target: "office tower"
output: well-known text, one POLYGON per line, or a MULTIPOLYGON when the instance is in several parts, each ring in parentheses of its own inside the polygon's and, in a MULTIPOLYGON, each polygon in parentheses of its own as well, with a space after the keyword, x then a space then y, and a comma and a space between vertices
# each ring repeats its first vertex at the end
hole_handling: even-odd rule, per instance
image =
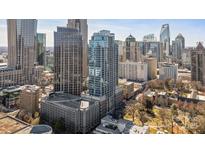
POLYGON ((83 80, 87 78, 88 74, 88 28, 87 19, 68 19, 68 22, 67 27, 70 28, 74 28, 79 29, 77 30, 81 33, 83 42, 83 58, 82 62, 83 68, 82 67, 83 71, 83 80))
POLYGON ((162 25, 160 33, 160 42, 163 43, 163 52, 164 56, 169 56, 170 54, 170 35, 169 24, 165 24, 163 25, 162 25))
POLYGON ((157 59, 153 57, 147 57, 144 59, 144 63, 145 61, 148 65, 148 80, 151 80, 156 78, 157 76, 157 59))
POLYGON ((57 31, 55 32, 54 33, 54 90, 57 91, 61 91, 75 95, 80 95, 82 91, 82 57, 83 59, 82 50, 82 44, 83 44, 82 40, 82 36, 78 30, 76 29, 69 28, 63 27, 57 27, 57 31))
POLYGON ((172 64, 164 63, 160 65, 159 70, 159 78, 160 80, 173 79, 175 81, 177 80, 178 76, 178 64, 172 64))
POLYGON ((131 34, 125 39, 126 53, 126 60, 138 62, 136 61, 140 61, 140 56, 139 49, 136 42, 136 40, 131 34))
POLYGON ((155 38, 154 34, 147 34, 149 35, 145 35, 143 38, 143 41, 146 42, 150 42, 157 41, 156 36, 155 38))
POLYGON ((26 110, 26 111, 31 113, 34 114, 35 112, 39 112, 39 106, 40 100, 39 102, 40 94, 40 87, 39 87, 35 85, 25 85, 22 89, 20 96, 20 108, 26 110))
POLYGON ((147 81, 148 77, 148 67, 147 63, 141 62, 133 62, 128 61, 124 62, 120 62, 119 65, 119 77, 121 78, 125 78, 129 80, 138 81, 147 81))
POLYGON ((45 61, 46 56, 45 58, 46 50, 46 34, 44 33, 37 33, 37 61, 39 65, 41 65, 45 66, 45 62, 46 60, 45 61))
POLYGON ((205 84, 205 49, 202 44, 203 43, 199 42, 196 48, 192 49, 191 52, 191 77, 193 81, 200 81, 204 86, 205 84))
POLYGON ((174 43, 173 41, 174 45, 172 43, 173 49, 172 54, 174 58, 176 58, 180 60, 182 57, 182 52, 185 47, 185 40, 181 33, 179 33, 175 39, 174 43))
POLYGON ((154 57, 156 57, 158 61, 160 61, 161 51, 159 50, 161 50, 160 46, 160 42, 154 41, 146 41, 148 42, 143 42, 143 47, 144 45, 143 50, 145 51, 143 51, 145 54, 146 55, 154 57))
POLYGON ((107 111, 110 111, 114 109, 115 105, 115 101, 114 97, 118 78, 118 50, 117 45, 115 42, 115 35, 109 31, 107 30, 101 30, 100 32, 96 33, 95 32, 91 38, 89 45, 89 93, 90 95, 100 97, 105 95, 108 100, 107 111))
POLYGON ((117 40, 115 41, 118 46, 118 50, 119 60, 121 62, 125 62, 126 60, 126 51, 125 42, 123 41, 117 40))
POLYGON ((8 67, 12 67, 18 69, 23 69, 24 74, 28 83, 31 79, 31 72, 33 67, 34 67, 36 60, 36 44, 37 24, 37 20, 33 19, 9 19, 7 20, 8 38, 8 67))

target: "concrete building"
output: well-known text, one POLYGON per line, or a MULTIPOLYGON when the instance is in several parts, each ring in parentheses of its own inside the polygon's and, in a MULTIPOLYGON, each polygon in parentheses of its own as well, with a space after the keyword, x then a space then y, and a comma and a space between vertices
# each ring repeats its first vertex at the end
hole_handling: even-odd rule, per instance
POLYGON ((91 99, 88 99, 77 96, 72 95, 63 93, 54 93, 49 96, 42 104, 41 110, 41 114, 42 118, 50 123, 51 123, 62 118, 63 118, 65 122, 65 126, 68 133, 90 133, 92 129, 93 129, 99 124, 100 120, 100 112, 99 102, 91 99))
POLYGON ((191 77, 193 81, 200 81, 204 86, 205 84, 205 49, 200 41, 197 46, 197 47, 192 50, 191 51, 191 77))
POLYGON ((119 80, 119 87, 122 89, 123 93, 123 97, 127 99, 131 97, 132 95, 133 97, 134 89, 134 83, 133 82, 129 82, 121 80, 120 82, 119 80))
POLYGON ((41 93, 40 87, 33 85, 26 85, 22 87, 20 97, 20 109, 23 109, 30 113, 34 114, 35 112, 39 112, 40 95, 41 93))
POLYGON ((83 52, 82 50, 83 54, 82 64, 83 76, 84 81, 88 76, 88 28, 87 19, 68 19, 68 22, 67 27, 70 28, 74 28, 78 30, 82 36, 83 46, 82 44, 83 52))
POLYGON ((175 81, 177 80, 178 76, 178 64, 172 64, 164 63, 160 65, 159 68, 159 78, 160 80, 173 79, 175 81))
POLYGON ((131 62, 128 61, 124 62, 120 62, 119 65, 119 77, 121 78, 125 78, 129 80, 140 81, 147 81, 148 79, 148 67, 147 63, 139 62, 131 62))
POLYGON ((194 48, 186 48, 182 50, 182 63, 183 67, 191 69, 191 50, 194 48))
POLYGON ((13 68, 9 68, 7 67, 5 68, 0 68, 0 88, 5 88, 11 86, 22 85, 26 83, 26 80, 24 75, 23 70, 18 70, 13 68))
POLYGON ((115 35, 109 31, 107 30, 101 30, 100 32, 96 33, 95 32, 91 38, 89 45, 89 82, 88 86, 89 92, 90 95, 99 97, 106 96, 106 97, 108 101, 107 108, 107 112, 113 111, 115 106, 115 92, 118 81, 118 50, 117 45, 115 42, 115 35))
POLYGON ((61 91, 75 95, 80 95, 82 91, 82 68, 83 50, 82 46, 83 44, 82 40, 82 36, 78 30, 76 29, 69 28, 63 27, 57 27, 57 31, 55 32, 54 33, 54 90, 57 91, 61 91))
POLYGON ((148 66, 148 80, 151 80, 156 78, 157 76, 157 59, 153 57, 146 57, 144 60, 145 64, 146 62, 148 66))
POLYGON ((119 61, 120 62, 125 62, 126 60, 126 51, 125 42, 123 41, 117 40, 115 41, 118 46, 119 61))
POLYGON ((11 86, 6 88, 5 88, 0 91, 0 104, 3 105, 4 110, 3 108, 3 111, 1 108, 1 111, 9 112, 14 110, 18 109, 20 103, 20 99, 21 87, 19 86, 11 86))
POLYGON ((37 33, 37 61, 38 65, 40 65, 45 66, 46 56, 46 34, 44 33, 37 33))
POLYGON ((164 56, 169 56, 170 54, 170 33, 169 24, 165 24, 163 25, 162 25, 160 33, 160 41, 163 45, 163 52, 164 56))

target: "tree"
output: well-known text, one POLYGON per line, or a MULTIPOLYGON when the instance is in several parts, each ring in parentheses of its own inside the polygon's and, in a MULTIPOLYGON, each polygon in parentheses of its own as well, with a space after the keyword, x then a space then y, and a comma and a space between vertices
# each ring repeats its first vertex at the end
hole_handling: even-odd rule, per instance
POLYGON ((55 123, 53 124, 54 126, 53 125, 55 133, 64 133, 66 129, 65 126, 65 119, 63 118, 61 118, 59 119, 53 122, 55 123))
POLYGON ((128 105, 127 105, 125 110, 128 115, 129 113, 132 117, 132 120, 134 123, 136 111, 138 109, 138 105, 133 101, 131 101, 131 103, 130 101, 128 105))

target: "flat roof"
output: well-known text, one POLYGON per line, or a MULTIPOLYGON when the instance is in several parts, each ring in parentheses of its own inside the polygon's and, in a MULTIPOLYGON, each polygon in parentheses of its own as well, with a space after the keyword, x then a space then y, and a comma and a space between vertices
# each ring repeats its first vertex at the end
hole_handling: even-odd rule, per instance
POLYGON ((32 127, 32 126, 22 121, 7 115, 8 116, 1 117, 0 120, 0 134, 8 134, 23 133, 29 133, 32 127))
POLYGON ((61 105, 73 108, 80 109, 85 109, 89 107, 90 105, 94 104, 94 101, 89 100, 79 96, 75 96, 70 94, 62 93, 55 93, 51 94, 48 98, 47 96, 47 101, 51 103, 58 104, 56 105, 61 105))

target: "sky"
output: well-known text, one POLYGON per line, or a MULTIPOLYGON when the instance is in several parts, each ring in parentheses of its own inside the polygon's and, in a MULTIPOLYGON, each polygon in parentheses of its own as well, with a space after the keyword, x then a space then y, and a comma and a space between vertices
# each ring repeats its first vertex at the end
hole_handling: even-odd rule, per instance
MULTIPOLYGON (((99 31, 103 29, 109 30, 113 33, 115 33, 115 38, 118 40, 125 40, 126 37, 131 34, 139 41, 142 40, 143 36, 152 33, 157 37, 157 40, 159 40, 160 31, 162 24, 169 24, 170 28, 170 32, 171 40, 174 40, 178 33, 182 33, 185 38, 185 42, 186 46, 195 46, 197 42, 201 41, 204 42, 205 40, 205 20, 200 20, 196 19, 190 20, 177 19, 179 20, 153 19, 88 19, 88 39, 90 39, 93 33, 99 31)), ((46 40, 47 46, 53 46, 53 32, 57 30, 57 26, 66 26, 68 20, 64 19, 39 19, 38 24, 37 31, 39 32, 46 33, 46 40)), ((7 46, 7 27, 5 19, 0 19, 0 46, 7 46)))

